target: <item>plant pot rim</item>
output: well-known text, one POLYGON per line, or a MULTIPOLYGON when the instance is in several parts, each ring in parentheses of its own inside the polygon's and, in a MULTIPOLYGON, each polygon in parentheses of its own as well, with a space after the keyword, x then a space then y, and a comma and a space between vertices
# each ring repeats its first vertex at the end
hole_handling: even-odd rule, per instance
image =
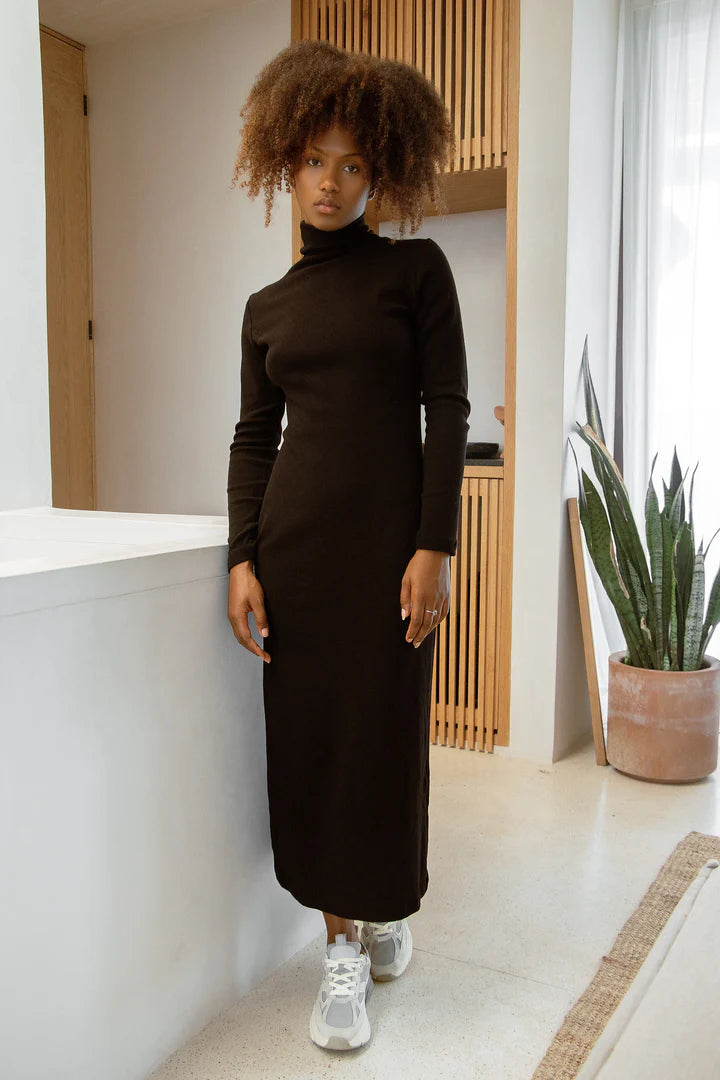
POLYGON ((699 669, 676 671, 668 671, 661 669, 640 667, 622 662, 628 654, 627 649, 623 649, 609 654, 609 664, 621 666, 623 670, 628 670, 640 672, 647 676, 655 675, 660 676, 667 676, 698 675, 717 670, 720 666, 720 660, 706 652, 703 657, 703 665, 699 669))

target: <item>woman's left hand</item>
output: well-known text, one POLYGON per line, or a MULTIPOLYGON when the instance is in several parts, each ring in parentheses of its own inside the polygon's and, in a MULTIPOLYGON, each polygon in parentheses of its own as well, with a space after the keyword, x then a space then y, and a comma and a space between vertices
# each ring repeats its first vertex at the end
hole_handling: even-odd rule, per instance
POLYGON ((401 616, 404 620, 410 612, 410 621, 406 635, 406 641, 418 647, 424 639, 448 614, 450 599, 450 553, 419 548, 409 562, 402 580, 400 598, 401 616), (434 609, 438 614, 432 615, 434 609))

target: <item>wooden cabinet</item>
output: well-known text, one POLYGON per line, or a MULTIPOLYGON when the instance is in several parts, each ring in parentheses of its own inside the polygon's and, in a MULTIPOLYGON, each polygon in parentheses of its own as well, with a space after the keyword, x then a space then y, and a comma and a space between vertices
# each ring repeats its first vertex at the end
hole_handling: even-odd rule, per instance
POLYGON ((501 708, 500 654, 501 650, 501 563, 503 527, 503 461, 466 465, 462 486, 457 551, 450 561, 451 585, 450 611, 437 628, 431 700, 430 737, 432 742, 462 748, 492 751, 494 744, 508 746, 507 711, 501 708))

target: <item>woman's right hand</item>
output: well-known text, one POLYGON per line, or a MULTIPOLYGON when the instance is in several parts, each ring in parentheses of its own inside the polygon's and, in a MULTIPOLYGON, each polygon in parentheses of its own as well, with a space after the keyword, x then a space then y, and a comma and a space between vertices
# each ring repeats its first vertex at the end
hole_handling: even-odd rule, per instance
POLYGON ((257 644, 251 635, 248 622, 248 612, 253 611, 258 629, 264 638, 269 634, 268 623, 264 603, 264 591, 254 573, 252 560, 247 560, 233 565, 229 572, 228 603, 228 615, 235 637, 247 650, 260 657, 266 662, 270 662, 271 656, 257 644))

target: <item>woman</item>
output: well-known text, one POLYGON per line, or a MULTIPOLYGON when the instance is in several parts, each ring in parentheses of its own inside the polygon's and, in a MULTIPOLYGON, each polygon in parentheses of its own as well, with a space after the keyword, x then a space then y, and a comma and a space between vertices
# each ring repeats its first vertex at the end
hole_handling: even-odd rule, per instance
POLYGON ((322 910, 327 930, 323 977, 310 1019, 310 1035, 320 1047, 347 1049, 367 1043, 371 1033, 365 1004, 375 979, 394 979, 406 968, 413 945, 407 917, 417 911, 428 884, 429 713, 435 630, 447 613, 470 409, 464 340, 455 286, 446 256, 431 238, 401 238, 406 222, 417 228, 426 196, 438 203, 438 176, 452 148, 453 133, 444 105, 429 82, 410 65, 347 52, 327 43, 304 41, 285 48, 260 72, 241 114, 247 117, 233 181, 246 169, 251 198, 264 186, 268 225, 274 187, 293 191, 301 212, 302 256, 281 278, 248 296, 242 327, 241 410, 230 451, 228 479, 228 616, 239 643, 262 659, 270 825, 276 878, 301 904, 322 910), (396 210, 401 240, 380 237, 363 220, 367 200, 384 194, 396 210), (252 610, 264 647, 253 640, 247 618, 252 610), (423 451, 420 405, 425 409, 426 431, 423 451))

